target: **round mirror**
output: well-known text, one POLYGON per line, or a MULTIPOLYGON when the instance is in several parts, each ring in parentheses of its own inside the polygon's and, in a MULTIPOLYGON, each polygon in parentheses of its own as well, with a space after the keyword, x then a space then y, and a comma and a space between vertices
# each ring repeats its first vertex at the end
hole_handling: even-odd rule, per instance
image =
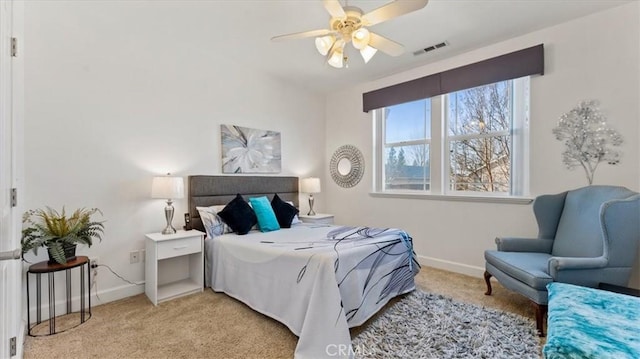
POLYGON ((349 145, 345 145, 338 148, 332 156, 329 167, 332 178, 339 186, 349 188, 354 186, 360 182, 364 172, 364 159, 362 154, 355 146, 349 145))
POLYGON ((344 176, 346 176, 351 170, 351 162, 350 160, 346 158, 342 158, 338 163, 338 173, 344 176))

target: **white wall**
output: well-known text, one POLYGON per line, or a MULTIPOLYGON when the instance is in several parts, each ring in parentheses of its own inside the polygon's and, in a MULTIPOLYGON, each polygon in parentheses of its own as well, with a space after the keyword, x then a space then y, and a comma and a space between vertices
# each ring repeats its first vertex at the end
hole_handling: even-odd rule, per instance
MULTIPOLYGON (((639 35, 640 3, 634 3, 494 45, 329 95, 325 103, 324 98, 275 79, 250 66, 255 59, 238 58, 217 48, 220 34, 205 34, 202 30, 210 19, 168 2, 155 2, 152 6, 123 2, 25 2, 25 149, 26 209, 48 205, 59 208, 100 207, 107 221, 104 241, 92 247, 79 249, 79 253, 97 257, 129 280, 140 281, 144 278, 143 264, 129 264, 129 251, 143 248, 144 234, 164 228, 163 201, 149 199, 152 176, 169 171, 179 175, 220 173, 219 124, 232 124, 282 131, 283 175, 323 176, 323 193, 316 195, 316 211, 336 213, 337 222, 400 227, 408 230, 415 239, 417 251, 427 263, 472 274, 480 274, 483 266, 482 250, 494 247, 493 238, 498 235, 534 235, 537 229, 529 206, 519 205, 380 198, 368 196, 372 186, 372 124, 370 116, 361 111, 361 93, 545 42, 546 74, 532 80, 532 194, 551 193, 585 185, 583 173, 564 170, 559 156, 563 146, 550 134, 559 116, 584 98, 599 99, 612 125, 626 136, 622 164, 601 167, 596 174, 596 184, 620 184, 638 191, 640 162, 638 143, 640 110, 639 35), (344 144, 354 144, 365 154, 366 174, 361 183, 353 189, 342 189, 331 182, 326 165, 334 150, 344 144)), ((142 287, 136 288, 117 279, 104 269, 100 269, 98 288, 103 302, 143 291, 142 287)), ((186 200, 177 201, 175 226, 182 226, 181 214, 186 211, 186 200)))
MULTIPOLYGON (((324 148, 324 97, 289 85, 251 68, 250 63, 256 59, 235 59, 232 53, 226 53, 228 60, 217 51, 217 43, 207 40, 221 36, 201 31, 213 20, 198 13, 198 8, 178 7, 172 2, 139 3, 91 2, 26 2, 25 70, 25 165, 26 188, 25 209, 48 205, 57 208, 97 207, 103 210, 106 228, 104 240, 90 248, 79 248, 79 253, 97 257, 131 282, 144 280, 144 263, 129 264, 129 252, 144 248, 144 234, 164 229, 164 201, 150 199, 152 176, 169 172, 182 176, 193 174, 217 174, 221 172, 220 149, 220 124, 230 124, 280 131, 282 138, 282 175, 317 176, 322 173, 325 160, 318 148, 324 148)), ((121 281, 104 269, 99 270, 98 289, 102 302, 143 291, 143 286, 137 288, 121 281)), ((182 227, 187 198, 175 202, 174 226, 182 227)), ((317 208, 322 210, 323 198, 319 194, 317 208)), ((47 254, 44 250, 37 260, 43 260, 47 254)))
MULTIPOLYGON (((413 236, 416 250, 425 263, 479 276, 484 268, 483 250, 494 247, 494 236, 536 236, 537 229, 530 205, 457 202, 416 199, 373 198, 369 194, 373 187, 372 116, 362 112, 362 93, 543 43, 545 47, 545 75, 531 78, 531 195, 554 193, 587 185, 586 178, 581 170, 570 171, 564 168, 561 159, 563 144, 551 135, 559 117, 584 99, 598 99, 611 125, 625 136, 623 161, 617 166, 602 165, 596 172, 594 183, 625 186, 636 191, 640 190, 639 122, 640 74, 640 2, 633 3, 479 49, 445 60, 357 86, 329 96, 326 105, 327 159, 342 144, 352 144, 362 150, 366 160, 366 173, 361 183, 353 189, 341 189, 326 176, 324 185, 328 210, 335 214, 338 222, 357 224, 372 224, 404 228, 413 236)), ((638 287, 640 282, 637 277, 632 282, 638 287)))

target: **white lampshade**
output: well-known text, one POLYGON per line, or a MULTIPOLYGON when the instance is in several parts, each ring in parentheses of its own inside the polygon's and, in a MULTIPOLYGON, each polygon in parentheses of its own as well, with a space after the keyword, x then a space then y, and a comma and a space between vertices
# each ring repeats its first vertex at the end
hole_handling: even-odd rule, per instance
POLYGON ((328 61, 327 61, 330 66, 337 68, 342 68, 344 65, 344 55, 343 51, 345 43, 343 42, 340 44, 336 43, 333 47, 333 48, 330 54, 328 61))
POLYGON ((333 45, 335 41, 335 37, 332 35, 326 35, 328 36, 319 37, 315 39, 315 44, 317 49, 321 55, 326 56, 329 51, 333 45))
POLYGON ((360 53, 363 58, 365 63, 368 63, 371 58, 376 54, 377 51, 378 50, 370 46, 366 46, 366 47, 360 50, 360 53))
POLYGON ((182 177, 162 176, 160 177, 154 177, 152 184, 152 192, 151 194, 152 198, 169 199, 180 199, 184 197, 184 185, 182 177))
POLYGON ((319 193, 321 192, 321 188, 320 179, 315 177, 308 177, 310 178, 305 178, 301 180, 300 185, 300 191, 304 193, 319 193))
POLYGON ((370 37, 370 32, 365 28, 360 28, 352 33, 352 41, 353 45, 356 49, 361 50, 365 48, 369 45, 370 37))

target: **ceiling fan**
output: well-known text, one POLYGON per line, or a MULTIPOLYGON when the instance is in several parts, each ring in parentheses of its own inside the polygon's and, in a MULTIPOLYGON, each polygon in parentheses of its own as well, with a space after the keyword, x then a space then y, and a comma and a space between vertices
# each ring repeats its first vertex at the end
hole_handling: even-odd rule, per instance
POLYGON ((353 45, 360 53, 366 63, 373 57, 378 50, 392 56, 400 56, 404 51, 404 47, 400 44, 368 30, 368 27, 420 9, 426 6, 429 0, 397 0, 389 3, 367 13, 363 13, 362 9, 352 6, 342 6, 338 0, 323 0, 324 7, 331 16, 328 29, 324 29, 301 32, 272 37, 271 41, 275 41, 316 37, 315 41, 316 47, 321 54, 326 57, 328 64, 337 68, 341 68, 346 65, 347 57, 344 53, 345 44, 351 41, 353 45))

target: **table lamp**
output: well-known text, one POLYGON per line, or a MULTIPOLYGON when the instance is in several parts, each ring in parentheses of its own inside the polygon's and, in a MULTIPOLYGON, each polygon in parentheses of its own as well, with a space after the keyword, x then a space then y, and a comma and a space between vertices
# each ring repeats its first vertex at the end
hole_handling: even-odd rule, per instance
POLYGON ((313 209, 314 201, 313 193, 321 193, 321 188, 320 179, 315 177, 308 177, 310 178, 305 178, 301 180, 300 191, 304 193, 309 193, 309 211, 306 215, 317 215, 313 209))
POLYGON ((167 199, 167 205, 165 208, 165 215, 167 223, 166 227, 162 232, 162 234, 171 234, 176 233, 176 229, 171 224, 174 215, 173 199, 180 199, 184 197, 184 185, 182 177, 171 177, 169 172, 166 176, 153 177, 151 198, 167 199))

